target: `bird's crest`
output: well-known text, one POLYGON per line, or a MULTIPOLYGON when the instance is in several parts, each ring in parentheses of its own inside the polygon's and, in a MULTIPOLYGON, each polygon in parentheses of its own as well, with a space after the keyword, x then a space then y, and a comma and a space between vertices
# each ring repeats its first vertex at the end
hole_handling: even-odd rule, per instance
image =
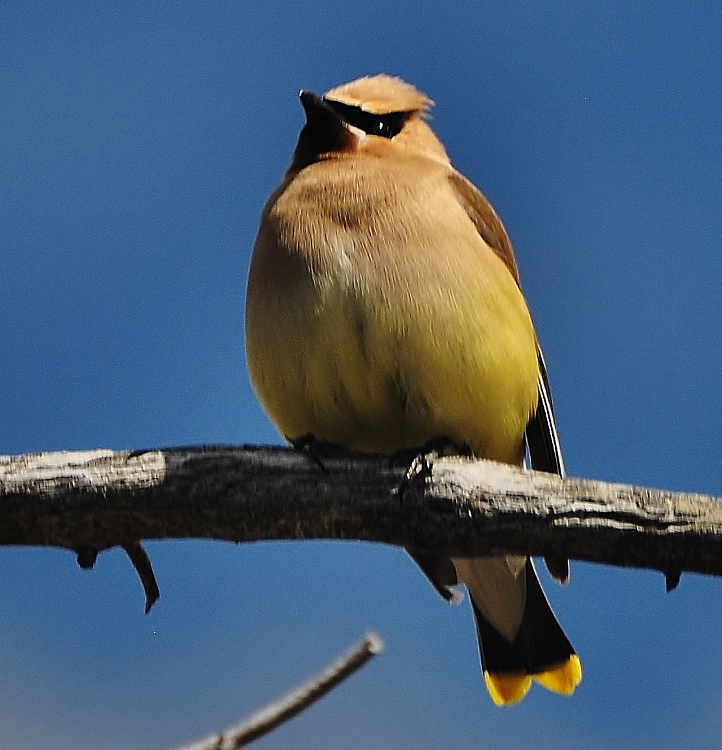
POLYGON ((433 101, 413 86, 400 78, 382 74, 364 77, 331 89, 325 94, 324 98, 360 107, 366 111, 376 114, 386 114, 394 112, 412 112, 425 117, 433 105, 433 101))

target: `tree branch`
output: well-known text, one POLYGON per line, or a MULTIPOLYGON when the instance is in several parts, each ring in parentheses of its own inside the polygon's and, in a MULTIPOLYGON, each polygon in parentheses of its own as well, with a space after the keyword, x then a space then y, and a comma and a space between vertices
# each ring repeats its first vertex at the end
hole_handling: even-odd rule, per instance
POLYGON ((670 585, 683 570, 722 576, 722 501, 713 497, 651 489, 523 471, 500 464, 456 458, 431 459, 413 479, 405 483, 406 466, 391 466, 388 457, 350 456, 323 459, 323 466, 306 454, 283 448, 213 446, 139 452, 94 451, 49 453, 0 458, 0 545, 51 545, 82 552, 92 561, 92 551, 119 545, 132 549, 141 539, 208 538, 235 542, 280 539, 357 539, 438 551, 459 556, 507 552, 571 558, 609 564, 663 570, 670 585))
POLYGON ((235 750, 258 739, 297 715, 318 700, 351 675, 372 658, 383 651, 384 643, 376 633, 368 633, 363 640, 332 664, 321 674, 305 683, 277 701, 259 710, 247 719, 223 732, 179 749, 180 750, 235 750))

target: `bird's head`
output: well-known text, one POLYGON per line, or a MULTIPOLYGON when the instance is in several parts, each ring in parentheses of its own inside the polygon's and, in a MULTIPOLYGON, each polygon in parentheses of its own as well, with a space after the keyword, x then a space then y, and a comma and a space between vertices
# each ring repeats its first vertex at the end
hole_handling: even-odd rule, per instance
POLYGON ((299 169, 313 162, 356 155, 379 157, 409 153, 421 155, 448 163, 448 157, 442 145, 426 122, 429 111, 433 103, 427 96, 399 78, 382 74, 362 78, 332 89, 322 96, 302 89, 300 97, 308 120, 301 132, 291 168, 299 169))

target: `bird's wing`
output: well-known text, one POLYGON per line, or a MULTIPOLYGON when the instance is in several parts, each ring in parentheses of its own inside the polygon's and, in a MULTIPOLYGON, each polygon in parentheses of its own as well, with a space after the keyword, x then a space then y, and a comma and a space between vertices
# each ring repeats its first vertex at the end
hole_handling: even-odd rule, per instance
POLYGON ((539 399, 537 409, 526 429, 526 440, 531 468, 541 471, 558 474, 561 478, 565 476, 565 470, 555 418, 553 405, 546 367, 541 349, 538 345, 539 377, 538 381, 539 399))
POLYGON ((520 285, 519 272, 510 241, 501 221, 489 202, 479 190, 468 180, 458 172, 452 170, 449 177, 451 185, 460 203, 475 226, 479 234, 486 243, 501 259, 507 267, 518 285, 520 285))
MULTIPOLYGON (((538 390, 539 398, 537 410, 531 419, 526 431, 526 442, 532 468, 565 476, 565 472, 554 412, 547 372, 541 348, 537 345, 539 368, 538 390)), ((520 285, 519 272, 510 241, 501 221, 488 201, 478 189, 462 175, 454 170, 449 177, 453 189, 458 199, 484 241, 497 254, 507 267, 518 285, 520 285)))

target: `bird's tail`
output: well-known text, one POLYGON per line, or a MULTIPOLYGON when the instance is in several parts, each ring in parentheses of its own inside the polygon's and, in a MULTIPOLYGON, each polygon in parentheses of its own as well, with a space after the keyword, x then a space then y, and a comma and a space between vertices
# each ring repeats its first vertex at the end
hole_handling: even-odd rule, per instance
POLYGON ((545 596, 531 560, 527 558, 525 566, 526 590, 523 612, 518 630, 513 640, 509 640, 496 629, 482 611, 482 604, 474 601, 474 591, 469 591, 477 628, 482 668, 486 684, 493 701, 498 705, 512 704, 523 698, 535 680, 548 689, 566 695, 571 695, 582 677, 581 663, 572 646, 557 620, 545 596))

